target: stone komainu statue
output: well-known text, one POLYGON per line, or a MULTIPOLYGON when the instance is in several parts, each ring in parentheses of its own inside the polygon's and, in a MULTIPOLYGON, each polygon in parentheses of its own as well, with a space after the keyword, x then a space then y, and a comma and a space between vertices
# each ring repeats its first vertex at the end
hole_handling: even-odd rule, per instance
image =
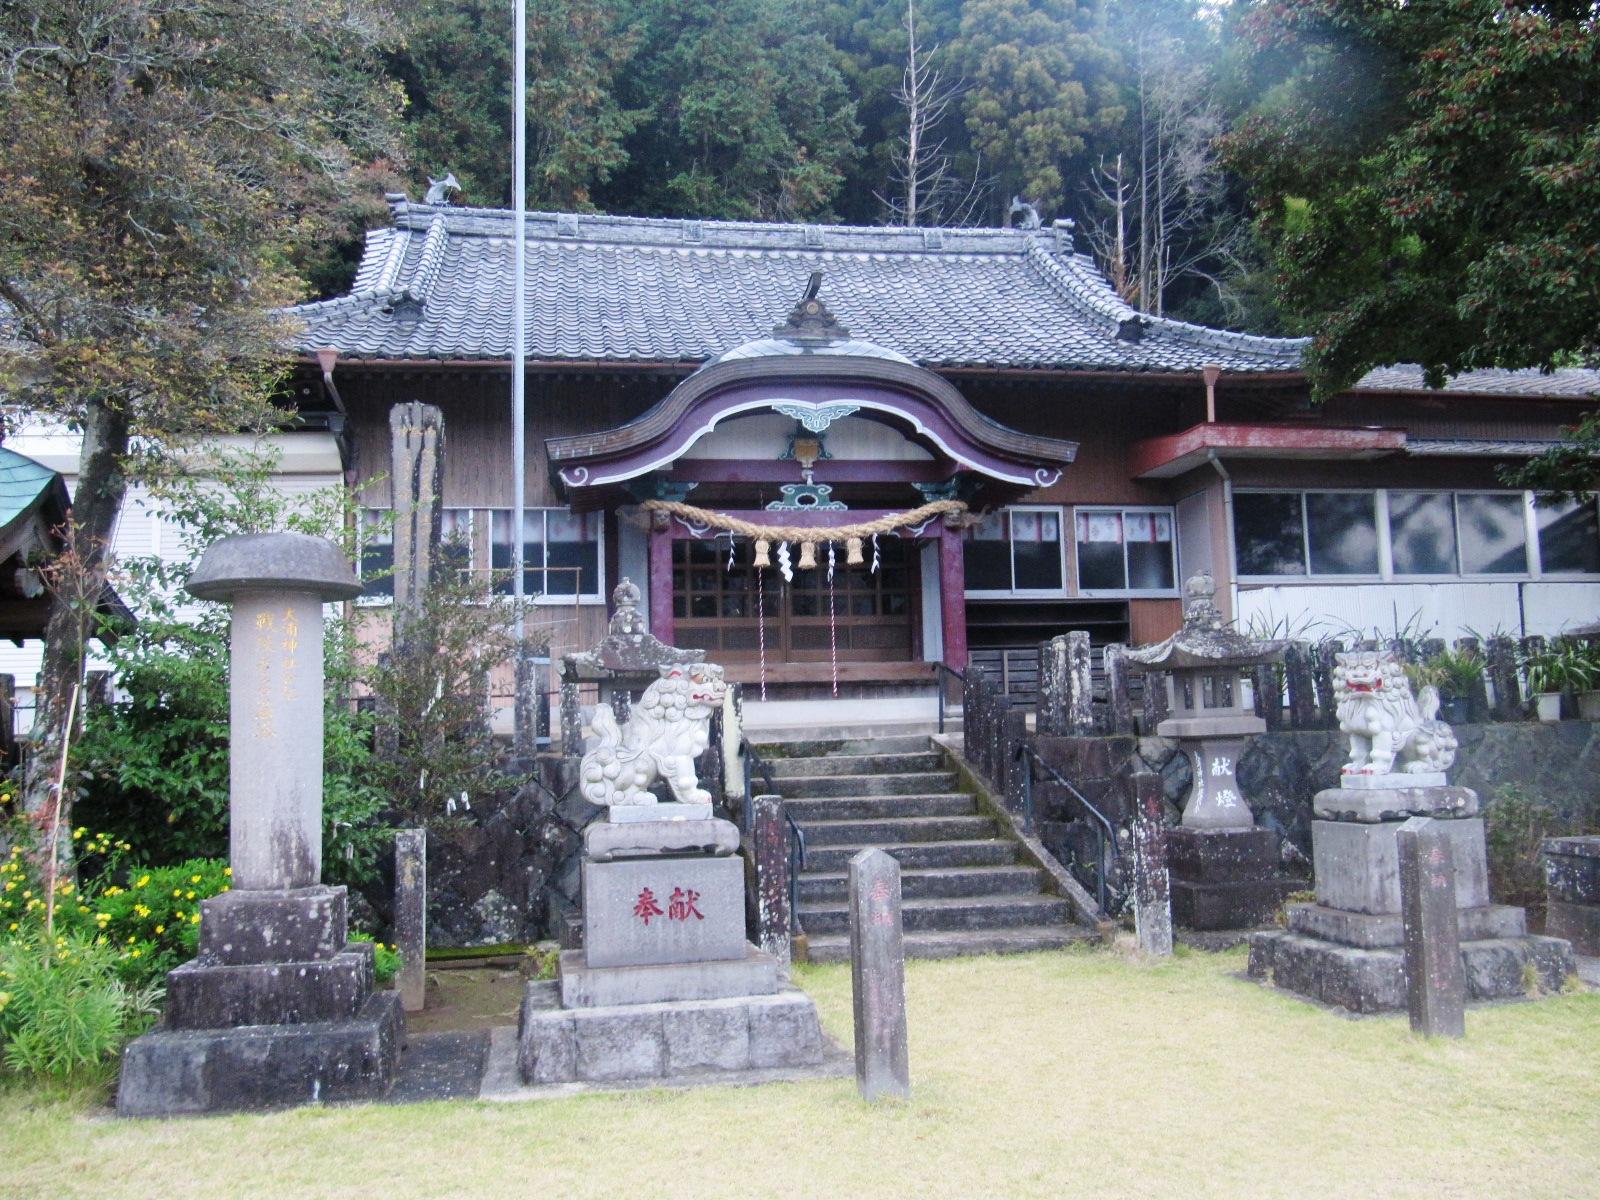
POLYGON ((708 747, 710 718, 722 705, 726 690, 722 667, 705 663, 675 663, 659 666, 660 677, 648 686, 625 725, 619 727, 608 704, 597 705, 590 723, 599 743, 584 755, 580 766, 580 785, 583 796, 595 805, 656 803, 648 788, 659 779, 666 781, 678 803, 709 803, 713 797, 699 785, 694 762, 708 747))
POLYGON ((1391 651, 1357 651, 1337 654, 1333 685, 1340 730, 1350 737, 1351 757, 1342 770, 1347 775, 1443 773, 1454 761, 1458 742, 1449 725, 1438 719, 1439 699, 1436 689, 1428 685, 1415 698, 1402 665, 1391 651))

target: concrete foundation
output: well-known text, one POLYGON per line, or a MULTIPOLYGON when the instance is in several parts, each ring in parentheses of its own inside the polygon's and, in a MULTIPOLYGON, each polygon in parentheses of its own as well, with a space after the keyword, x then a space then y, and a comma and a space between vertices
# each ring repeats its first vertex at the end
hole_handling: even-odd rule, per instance
MULTIPOLYGON (((1252 935, 1249 975, 1330 1005, 1365 1014, 1404 1010, 1406 1006, 1406 978, 1401 948, 1365 949, 1340 945, 1288 931, 1252 935)), ((1576 968, 1570 944, 1557 938, 1527 936, 1461 942, 1461 952, 1469 999, 1480 1001, 1514 998, 1528 994, 1527 966, 1532 965, 1541 989, 1557 991, 1576 968)))
POLYGON ((735 1073, 769 1068, 809 1066, 821 1062, 828 1047, 811 1000, 792 986, 768 995, 584 1008, 563 1008, 557 983, 532 981, 526 990, 519 1027, 518 1067, 525 1083, 653 1081, 700 1075, 708 1071, 735 1073))

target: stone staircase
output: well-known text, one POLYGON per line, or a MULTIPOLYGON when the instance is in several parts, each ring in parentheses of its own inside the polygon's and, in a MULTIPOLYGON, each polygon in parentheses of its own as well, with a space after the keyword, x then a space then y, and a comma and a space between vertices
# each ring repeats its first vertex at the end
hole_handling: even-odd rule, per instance
POLYGON ((903 920, 907 958, 933 958, 1052 949, 1092 936, 1072 922, 1067 901, 1043 891, 1048 876, 1025 860, 1017 843, 1003 836, 994 819, 983 814, 973 793, 958 791, 958 777, 928 737, 906 737, 784 746, 785 757, 768 757, 774 784, 807 839, 807 863, 799 882, 799 916, 812 962, 848 961, 848 862, 862 848, 879 847, 894 856, 902 866, 903 920))

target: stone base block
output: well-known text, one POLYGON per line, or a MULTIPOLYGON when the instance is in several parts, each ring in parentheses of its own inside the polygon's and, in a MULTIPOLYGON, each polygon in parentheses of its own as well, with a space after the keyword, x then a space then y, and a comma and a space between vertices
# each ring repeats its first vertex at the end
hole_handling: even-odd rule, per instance
POLYGON ((1313 816, 1322 819, 1357 822, 1403 821, 1413 816, 1426 816, 1442 818, 1475 816, 1479 811, 1479 799, 1472 789, 1456 786, 1444 786, 1444 776, 1437 777, 1438 786, 1426 786, 1421 776, 1384 776, 1380 777, 1348 777, 1343 787, 1319 791, 1313 799, 1313 816))
MULTIPOLYGON (((1398 914, 1370 914, 1349 912, 1315 904, 1294 904, 1288 908, 1287 927, 1290 932, 1358 948, 1397 948, 1403 945, 1403 920, 1398 914)), ((1463 942, 1490 939, 1523 937, 1527 932, 1524 909, 1512 906, 1489 905, 1458 910, 1459 937, 1463 942)))
POLYGON ((1221 883, 1276 876, 1281 870, 1280 839, 1272 830, 1263 828, 1206 831, 1179 828, 1168 831, 1167 838, 1168 865, 1172 876, 1198 883, 1221 883))
POLYGON ((133 1041, 124 1052, 117 1098, 118 1115, 133 1117, 161 1117, 284 1107, 306 1103, 371 1100, 383 1097, 392 1085, 404 1036, 404 1021, 397 992, 374 992, 351 1020, 217 1030, 178 1030, 162 1027, 133 1041))
POLYGON ((732 961, 621 967, 588 967, 584 950, 568 950, 561 953, 559 984, 561 1003, 565 1008, 587 1008, 774 994, 779 988, 779 965, 776 958, 747 943, 745 959, 732 961))
POLYGON ((608 820, 612 823, 624 823, 658 821, 707 821, 713 818, 712 804, 708 803, 665 802, 661 803, 627 804, 613 804, 608 806, 608 820))
POLYGON ((165 1023, 172 1030, 215 1029, 262 1025, 288 1025, 353 1019, 373 987, 373 964, 370 944, 355 943, 356 947, 323 961, 234 965, 209 965, 193 959, 168 973, 165 1023))
POLYGON ((320 886, 286 891, 230 891, 200 902, 202 915, 198 959, 213 966, 328 960, 345 949, 347 938, 347 895, 345 887, 320 886))
MULTIPOLYGON (((1315 819, 1312 823, 1313 854, 1317 902, 1329 908, 1376 914, 1400 913, 1399 873, 1396 834, 1402 822, 1364 823, 1315 819)), ((1441 822, 1452 843, 1458 908, 1480 907, 1489 904, 1484 824, 1481 818, 1467 818, 1441 822)))
POLYGON ((1250 928, 1270 923, 1287 896, 1304 887, 1305 882, 1280 876, 1265 879, 1201 882, 1173 878, 1169 881, 1173 922, 1183 928, 1206 931, 1250 928))
MULTIPOLYGON (((1251 936, 1249 974, 1317 1001, 1363 1014, 1406 1010, 1406 992, 1402 950, 1396 949, 1367 949, 1338 945, 1290 932, 1268 932, 1251 936)), ((1527 936, 1463 942, 1461 948, 1469 999, 1478 1001, 1519 997, 1527 994, 1526 967, 1533 966, 1541 989, 1557 991, 1576 969, 1571 944, 1555 938, 1527 936)))
POLYGON ((1576 904, 1552 899, 1548 902, 1546 928, 1547 935, 1568 940, 1578 955, 1600 957, 1600 904, 1576 904))
POLYGON ((608 862, 585 861, 582 867, 584 946, 590 967, 613 967, 743 960, 745 953, 744 861, 736 856, 697 855, 686 857, 625 859, 608 862))
POLYGON ((1550 900, 1582 905, 1600 905, 1600 835, 1544 840, 1542 851, 1547 890, 1550 900))
POLYGON ((558 987, 552 982, 529 983, 519 1021, 518 1071, 526 1084, 663 1080, 718 1071, 810 1066, 820 1062, 827 1048, 812 999, 793 987, 762 996, 576 1009, 560 1008, 558 987))

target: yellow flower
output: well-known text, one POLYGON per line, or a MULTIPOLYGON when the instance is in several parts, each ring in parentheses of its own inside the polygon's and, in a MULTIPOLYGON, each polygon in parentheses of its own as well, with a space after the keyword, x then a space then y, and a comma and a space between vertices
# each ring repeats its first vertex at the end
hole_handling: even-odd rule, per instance
POLYGON ((16 932, 19 928, 19 923, 15 922, 11 922, 9 926, 9 931, 16 932))
POLYGON ((150 881, 150 876, 146 874, 140 877, 136 882, 134 886, 137 888, 142 888, 148 885, 150 881))
POLYGON ((73 831, 73 835, 74 840, 81 840, 87 831, 81 827, 73 831))
POLYGON ((137 939, 131 935, 127 938, 127 942, 130 944, 134 943, 137 939))
POLYGON ((22 898, 29 898, 32 894, 31 890, 25 889, 22 893, 22 898))
POLYGON ((16 880, 6 882, 4 890, 9 891, 14 890, 17 885, 16 880))
POLYGON ((191 875, 191 883, 197 883, 201 882, 202 876, 198 874, 191 875))
POLYGON ((12 998, 11 993, 7 992, 0 992, 0 1010, 3 1010, 9 1003, 12 998))
POLYGON ((224 875, 230 877, 234 874, 233 870, 230 866, 224 869, 224 875))
POLYGON ((174 889, 172 893, 174 898, 181 898, 181 889, 174 889))
POLYGON ((159 935, 165 932, 165 926, 159 924, 155 926, 154 932, 159 935))
POLYGON ((180 910, 174 913, 175 919, 183 919, 186 915, 180 910))
POLYGON ((201 920, 201 916, 199 913, 195 913, 189 919, 192 924, 198 924, 201 920))
POLYGON ((130 952, 130 958, 138 958, 142 956, 142 950, 136 948, 130 952))
POLYGON ((185 895, 184 899, 193 900, 197 897, 197 893, 190 889, 185 895))

